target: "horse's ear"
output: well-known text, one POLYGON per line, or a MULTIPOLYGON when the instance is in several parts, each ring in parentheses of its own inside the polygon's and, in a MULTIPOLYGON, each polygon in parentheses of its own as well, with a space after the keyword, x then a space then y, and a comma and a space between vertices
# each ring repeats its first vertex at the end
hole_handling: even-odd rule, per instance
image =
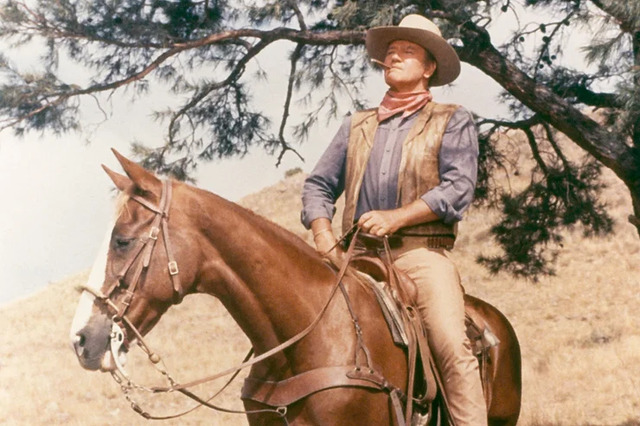
POLYGON ((103 165, 101 166, 111 179, 115 185, 118 190, 123 191, 127 190, 133 183, 131 179, 126 176, 116 172, 110 169, 107 166, 103 165))
MULTIPOLYGON (((135 188, 143 192, 147 192, 159 195, 161 191, 161 181, 152 173, 148 171, 141 166, 125 157, 116 150, 112 148, 112 151, 118 160, 130 180, 135 186, 135 188)), ((114 181, 117 187, 118 183, 114 181)))

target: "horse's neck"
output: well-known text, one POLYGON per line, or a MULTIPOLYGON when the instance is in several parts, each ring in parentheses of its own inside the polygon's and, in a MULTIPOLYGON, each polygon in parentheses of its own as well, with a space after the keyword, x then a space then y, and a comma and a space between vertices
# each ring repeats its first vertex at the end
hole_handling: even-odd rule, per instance
POLYGON ((260 352, 274 346, 299 331, 312 321, 327 293, 333 275, 310 247, 293 235, 236 205, 210 195, 206 208, 211 214, 201 219, 201 232, 209 245, 214 261, 207 264, 202 271, 204 290, 219 298, 252 342, 256 351, 260 352))

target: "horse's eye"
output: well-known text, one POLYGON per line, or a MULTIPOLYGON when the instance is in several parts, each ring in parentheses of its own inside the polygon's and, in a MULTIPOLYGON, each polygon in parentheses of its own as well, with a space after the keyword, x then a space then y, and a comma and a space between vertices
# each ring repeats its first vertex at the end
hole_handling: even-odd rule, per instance
POLYGON ((113 249, 119 251, 126 251, 131 245, 131 244, 134 240, 134 238, 117 237, 115 237, 113 241, 113 249))

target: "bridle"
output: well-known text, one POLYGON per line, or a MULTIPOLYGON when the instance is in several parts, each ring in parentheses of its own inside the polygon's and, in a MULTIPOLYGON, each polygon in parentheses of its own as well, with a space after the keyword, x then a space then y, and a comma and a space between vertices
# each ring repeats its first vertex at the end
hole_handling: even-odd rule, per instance
MULTIPOLYGON (((219 411, 235 413, 247 413, 243 411, 230 410, 211 404, 210 401, 221 393, 235 378, 242 369, 237 369, 226 384, 213 396, 205 400, 187 390, 187 386, 180 387, 168 372, 160 356, 151 350, 140 332, 126 315, 142 276, 149 266, 159 236, 161 232, 168 261, 167 268, 172 284, 174 303, 178 303, 184 298, 185 292, 179 280, 179 268, 174 256, 168 230, 169 213, 172 196, 172 188, 171 181, 165 179, 162 184, 162 193, 158 206, 133 193, 129 197, 156 215, 152 218, 148 234, 137 239, 137 244, 105 293, 87 286, 80 286, 80 290, 89 292, 109 310, 113 312, 109 346, 116 370, 111 373, 115 381, 119 384, 124 395, 134 411, 147 419, 162 420, 180 417, 203 405, 219 411), (120 350, 124 347, 128 349, 130 343, 126 338, 125 329, 131 330, 135 336, 137 344, 147 355, 152 364, 169 382, 169 388, 153 388, 137 384, 131 380, 119 359, 120 350), (166 392, 177 390, 195 401, 199 404, 182 413, 168 416, 154 416, 145 411, 130 395, 131 390, 141 390, 153 393, 166 392), (116 303, 111 299, 118 288, 124 291, 124 297, 116 303), (123 282, 134 266, 136 266, 128 285, 123 282)), ((286 411, 277 410, 259 410, 253 412, 274 412, 284 418, 286 411)), ((250 350, 243 362, 247 362, 254 351, 250 350)))
MULTIPOLYGON (((114 313, 112 320, 113 324, 110 339, 110 349, 116 368, 111 374, 120 387, 133 410, 147 419, 165 420, 180 417, 202 406, 225 412, 243 414, 272 413, 280 417, 287 424, 287 406, 248 411, 225 409, 209 402, 218 395, 235 379, 239 372, 278 353, 300 341, 313 330, 329 307, 331 301, 339 288, 344 292, 342 282, 355 246, 353 239, 346 254, 346 258, 338 273, 335 283, 325 304, 312 323, 299 333, 277 346, 251 359, 253 352, 252 348, 241 364, 210 376, 184 384, 179 384, 170 376, 161 358, 146 344, 142 335, 126 315, 141 277, 149 266, 159 234, 162 233, 168 263, 167 268, 171 278, 174 300, 177 304, 183 299, 185 292, 180 283, 178 266, 173 253, 169 237, 168 224, 172 193, 171 180, 164 180, 159 206, 154 205, 138 195, 132 194, 130 198, 149 210, 155 213, 148 235, 137 239, 137 245, 105 293, 86 286, 80 286, 80 290, 87 291, 114 313), (149 387, 136 384, 130 379, 119 359, 119 353, 122 347, 128 348, 128 343, 122 324, 134 333, 138 345, 147 355, 152 364, 169 381, 169 387, 149 387), (129 392, 134 389, 143 390, 151 393, 180 392, 197 402, 196 406, 184 412, 169 416, 154 416, 145 411, 131 398, 129 392), (230 375, 232 376, 219 391, 206 400, 192 393, 188 388, 230 375), (137 265, 128 286, 123 285, 124 280, 138 258, 142 259, 137 265), (124 290, 124 297, 117 304, 110 298, 119 288, 124 290)), ((354 236, 359 232, 356 228, 354 236)), ((344 239, 350 232, 340 239, 344 239)))
POLYGON ((165 250, 168 261, 167 267, 172 283, 174 298, 174 302, 179 303, 184 296, 184 291, 181 286, 178 275, 179 271, 178 265, 175 259, 170 241, 168 229, 169 212, 172 195, 172 186, 170 180, 164 180, 160 202, 157 207, 138 195, 130 195, 130 198, 155 214, 147 235, 137 239, 137 244, 130 256, 123 266, 113 282, 105 293, 105 297, 110 299, 116 289, 124 287, 124 297, 117 308, 116 319, 123 318, 132 300, 137 286, 144 271, 148 269, 160 232, 162 232, 165 250), (139 257, 143 260, 138 263, 128 286, 123 285, 125 278, 139 257))
MULTIPOLYGON (((184 292, 179 279, 179 268, 174 256, 168 230, 169 213, 172 196, 172 186, 170 180, 163 180, 162 185, 162 191, 159 204, 156 206, 138 195, 132 194, 128 197, 155 214, 153 218, 147 235, 137 238, 137 244, 109 287, 104 293, 87 286, 80 286, 80 290, 88 291, 109 310, 113 312, 112 321, 112 329, 110 339, 110 348, 116 368, 120 376, 114 378, 121 384, 125 382, 132 384, 119 359, 119 352, 123 346, 128 349, 130 342, 126 338, 126 334, 124 330, 128 329, 135 335, 137 343, 147 354, 151 362, 169 379, 170 383, 175 383, 164 369, 156 366, 161 360, 159 356, 151 350, 145 342, 141 333, 126 315, 142 276, 149 266, 159 236, 161 232, 168 261, 167 269, 171 279, 174 302, 178 303, 184 298, 184 292), (124 292, 124 297, 115 303, 111 298, 118 288, 124 292), (124 283, 125 278, 130 272, 135 264, 136 266, 128 285, 124 283)), ((144 389, 144 386, 134 385, 135 388, 144 389)))

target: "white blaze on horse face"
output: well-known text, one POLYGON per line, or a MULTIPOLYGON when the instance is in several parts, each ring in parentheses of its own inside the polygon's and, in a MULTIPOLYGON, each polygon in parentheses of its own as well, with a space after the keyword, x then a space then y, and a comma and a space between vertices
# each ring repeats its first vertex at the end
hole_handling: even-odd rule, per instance
MULTIPOLYGON (((98 255, 93 264, 86 286, 99 292, 104 282, 108 255, 112 230, 115 224, 115 220, 109 224, 105 237, 100 247, 98 255)), ((95 297, 87 291, 83 291, 73 320, 70 332, 70 336, 72 343, 78 338, 77 333, 83 329, 88 323, 91 317, 93 305, 95 297)))

